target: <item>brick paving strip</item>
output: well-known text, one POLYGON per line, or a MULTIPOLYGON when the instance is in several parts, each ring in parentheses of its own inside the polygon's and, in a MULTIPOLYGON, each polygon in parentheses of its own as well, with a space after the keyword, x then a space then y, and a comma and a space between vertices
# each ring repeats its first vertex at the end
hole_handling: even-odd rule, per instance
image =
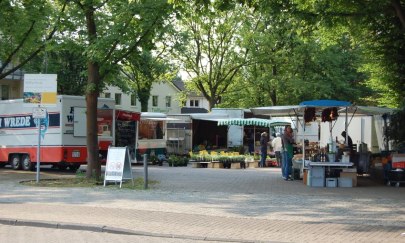
MULTIPOLYGON (((106 188, 39 188, 22 186, 6 178, 7 170, 0 170, 0 223, 4 225, 27 225, 31 226, 76 229, 82 229, 119 234, 130 234, 147 235, 156 237, 233 242, 358 242, 405 242, 405 188, 373 187, 343 188, 310 188, 298 181, 286 182, 280 179, 279 171, 271 169, 251 170, 224 170, 156 167, 150 169, 150 179, 160 181, 158 188, 146 191, 137 191, 106 188)), ((141 176, 140 170, 135 170, 135 176, 141 176)), ((25 173, 34 178, 32 174, 25 173)))
POLYGON ((260 219, 250 218, 241 218, 192 214, 129 209, 117 209, 97 207, 81 206, 33 204, 29 203, 16 205, 2 204, 0 223, 8 225, 46 227, 79 230, 84 230, 122 234, 144 235, 158 237, 214 241, 243 242, 276 241, 285 242, 346 242, 350 241, 365 242, 403 242, 405 238, 401 234, 405 228, 397 226, 386 226, 360 225, 320 222, 260 219))

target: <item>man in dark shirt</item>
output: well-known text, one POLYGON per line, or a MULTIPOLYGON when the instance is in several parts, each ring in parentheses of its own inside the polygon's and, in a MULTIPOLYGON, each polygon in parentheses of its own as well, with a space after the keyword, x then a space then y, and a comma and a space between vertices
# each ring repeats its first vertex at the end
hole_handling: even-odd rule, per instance
POLYGON ((341 134, 345 139, 345 145, 347 145, 350 149, 351 151, 353 148, 353 142, 351 137, 349 136, 347 136, 348 141, 346 143, 346 133, 344 130, 341 134))
POLYGON ((261 152, 260 167, 265 167, 265 165, 267 154, 267 148, 269 140, 269 139, 266 132, 263 132, 261 135, 260 142, 261 148, 261 152))

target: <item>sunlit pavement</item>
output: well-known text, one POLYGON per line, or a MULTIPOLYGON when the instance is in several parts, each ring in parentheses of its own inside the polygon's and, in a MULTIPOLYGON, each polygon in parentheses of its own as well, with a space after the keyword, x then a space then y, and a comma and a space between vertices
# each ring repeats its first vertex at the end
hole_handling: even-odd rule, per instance
MULTIPOLYGON (((289 242, 346 242, 350 241, 365 242, 405 242, 405 236, 400 235, 405 232, 405 187, 388 187, 371 181, 367 178, 359 178, 360 187, 351 188, 313 188, 303 185, 302 181, 285 181, 281 179, 280 168, 262 168, 241 170, 192 168, 178 168, 151 166, 149 170, 149 179, 161 182, 152 189, 136 191, 117 188, 37 188, 22 186, 17 182, 21 180, 35 180, 35 172, 16 172, 9 169, 0 169, 0 183, 2 190, 0 197, 0 219, 4 227, 18 228, 23 226, 7 226, 8 219, 18 225, 42 225, 50 228, 59 225, 101 234, 112 234, 97 232, 97 228, 120 229, 113 234, 120 236, 159 236, 159 240, 171 238, 188 241, 206 240, 248 242, 266 241, 289 242)), ((73 173, 57 173, 51 169, 40 172, 42 178, 73 177, 73 173)), ((143 167, 133 167, 134 177, 143 177, 143 167)))

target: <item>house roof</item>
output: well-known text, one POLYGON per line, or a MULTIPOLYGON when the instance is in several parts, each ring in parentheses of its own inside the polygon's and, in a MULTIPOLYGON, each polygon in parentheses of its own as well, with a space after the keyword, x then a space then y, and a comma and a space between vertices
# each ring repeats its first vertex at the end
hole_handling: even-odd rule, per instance
MULTIPOLYGON (((23 80, 23 77, 25 72, 20 69, 17 69, 17 70, 10 74, 5 77, 4 80, 23 80)), ((5 69, 4 72, 5 72, 13 68, 13 66, 12 64, 8 64, 5 69)), ((2 63, 0 60, 0 65, 1 67, 2 63)))
POLYGON ((184 81, 183 81, 180 79, 176 79, 172 81, 172 84, 180 91, 187 91, 187 92, 188 95, 191 96, 199 97, 203 97, 199 91, 198 93, 194 91, 188 91, 186 89, 184 81))
POLYGON ((185 86, 183 81, 180 79, 176 79, 172 81, 173 85, 178 89, 181 91, 184 91, 185 90, 185 86))

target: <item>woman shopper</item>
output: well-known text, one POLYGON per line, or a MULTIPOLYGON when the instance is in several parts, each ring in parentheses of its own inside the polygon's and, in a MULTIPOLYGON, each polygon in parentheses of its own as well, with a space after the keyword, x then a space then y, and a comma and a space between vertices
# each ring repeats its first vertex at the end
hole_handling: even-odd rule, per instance
POLYGON ((294 141, 293 135, 293 131, 290 125, 286 125, 288 126, 285 126, 284 133, 282 137, 283 150, 282 157, 282 176, 284 180, 286 180, 290 179, 292 168, 293 147, 294 141))

